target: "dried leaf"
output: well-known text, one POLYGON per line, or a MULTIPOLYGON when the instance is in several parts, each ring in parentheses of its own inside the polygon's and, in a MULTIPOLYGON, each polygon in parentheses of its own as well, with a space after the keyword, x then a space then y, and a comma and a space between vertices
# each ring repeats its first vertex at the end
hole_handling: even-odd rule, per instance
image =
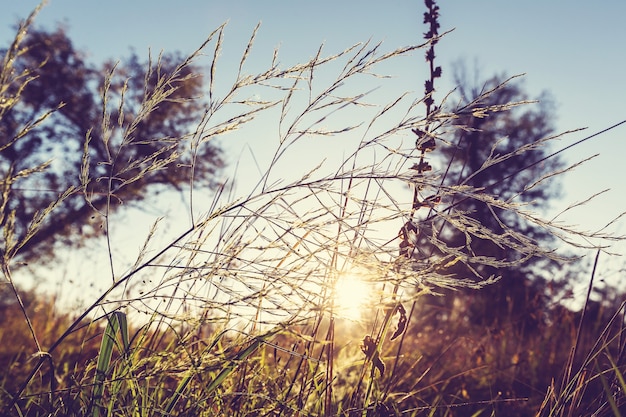
POLYGON ((396 311, 400 316, 398 322, 397 327, 390 339, 392 341, 394 340, 403 334, 406 329, 406 326, 408 321, 407 317, 406 312, 402 304, 398 304, 396 311))
POLYGON ((384 363, 380 358, 376 343, 371 336, 367 335, 363 340, 363 344, 361 345, 361 349, 366 356, 366 358, 371 360, 375 368, 380 372, 381 376, 384 375, 385 367, 384 363))

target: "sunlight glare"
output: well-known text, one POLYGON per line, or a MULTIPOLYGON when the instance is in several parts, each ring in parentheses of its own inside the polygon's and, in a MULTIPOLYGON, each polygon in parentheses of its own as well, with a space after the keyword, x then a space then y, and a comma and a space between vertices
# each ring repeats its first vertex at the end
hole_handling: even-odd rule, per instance
POLYGON ((352 320, 357 321, 361 318, 371 300, 371 295, 372 289, 358 274, 354 273, 341 275, 335 284, 334 299, 335 311, 342 317, 352 320))

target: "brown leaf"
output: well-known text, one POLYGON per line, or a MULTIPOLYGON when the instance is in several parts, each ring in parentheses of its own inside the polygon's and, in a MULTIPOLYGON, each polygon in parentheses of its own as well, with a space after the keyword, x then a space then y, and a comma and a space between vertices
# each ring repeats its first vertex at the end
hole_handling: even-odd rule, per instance
POLYGON ((392 341, 394 340, 403 334, 406 329, 406 327, 408 320, 406 315, 406 311, 403 306, 402 304, 398 304, 396 311, 400 316, 398 322, 397 327, 390 339, 392 341))

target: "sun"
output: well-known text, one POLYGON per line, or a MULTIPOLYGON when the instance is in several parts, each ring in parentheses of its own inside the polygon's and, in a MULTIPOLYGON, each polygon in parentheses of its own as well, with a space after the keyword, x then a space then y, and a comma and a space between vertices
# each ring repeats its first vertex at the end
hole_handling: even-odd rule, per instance
POLYGON ((356 273, 347 273, 340 276, 336 281, 333 294, 334 298, 334 305, 335 311, 339 316, 356 321, 360 320, 371 302, 372 296, 372 289, 370 285, 362 279, 360 275, 356 273))

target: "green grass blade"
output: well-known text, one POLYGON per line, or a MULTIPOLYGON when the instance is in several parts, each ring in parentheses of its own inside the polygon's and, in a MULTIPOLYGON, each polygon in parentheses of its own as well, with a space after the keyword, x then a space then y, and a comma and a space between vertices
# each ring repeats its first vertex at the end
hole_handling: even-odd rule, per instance
POLYGON ((224 367, 213 381, 208 385, 207 389, 207 393, 211 392, 222 384, 222 383, 236 368, 240 362, 244 360, 257 350, 260 345, 264 342, 264 337, 256 337, 246 348, 237 353, 233 359, 224 367))
MULTIPOLYGON (((253 341, 244 349, 240 351, 224 366, 216 377, 208 385, 206 389, 206 395, 219 387, 230 374, 236 369, 240 362, 246 359, 260 347, 268 337, 276 333, 274 330, 262 336, 255 337, 253 341)), ((193 367, 179 383, 169 403, 165 408, 165 415, 169 415, 172 411, 185 390, 191 381, 196 371, 193 367)), ((215 346, 215 345, 225 332, 222 332, 216 339, 211 346, 215 346)))
MULTIPOLYGON (((172 411, 193 377, 197 369, 193 368, 188 371, 186 376, 181 380, 176 389, 170 400, 165 408, 165 414, 169 415, 172 411)), ((221 331, 215 338, 212 343, 208 346, 207 350, 210 350, 217 345, 223 336, 225 335, 226 331, 221 331)))
POLYGON ((483 409, 481 409, 477 411, 473 414, 472 413, 471 417, 478 417, 483 414, 484 410, 485 411, 484 407, 483 409))
POLYGON ((113 314, 115 315, 119 323, 119 328, 122 344, 124 354, 128 353, 130 345, 129 332, 126 314, 121 312, 117 312, 113 314))
POLYGON ((104 384, 110 365, 113 349, 116 343, 116 335, 122 326, 122 337, 125 352, 128 345, 128 332, 126 316, 123 312, 116 311, 109 318, 108 323, 105 329, 100 347, 94 380, 94 385, 92 393, 92 415, 95 417, 100 417, 100 404, 104 391, 104 384))
POLYGON ((192 369, 187 374, 180 382, 165 409, 165 415, 170 415, 175 406, 185 390, 189 384, 195 373, 192 369))
POLYGON ((610 406, 615 417, 621 417, 621 414, 613 396, 613 393, 609 384, 605 376, 603 371, 601 371, 596 360, 595 366, 601 381, 604 390, 606 394, 607 401, 609 402, 610 406))
POLYGON ((622 390, 622 392, 626 392, 626 382, 624 378, 624 376, 610 354, 607 354, 607 357, 610 362, 612 367, 619 382, 622 390))

